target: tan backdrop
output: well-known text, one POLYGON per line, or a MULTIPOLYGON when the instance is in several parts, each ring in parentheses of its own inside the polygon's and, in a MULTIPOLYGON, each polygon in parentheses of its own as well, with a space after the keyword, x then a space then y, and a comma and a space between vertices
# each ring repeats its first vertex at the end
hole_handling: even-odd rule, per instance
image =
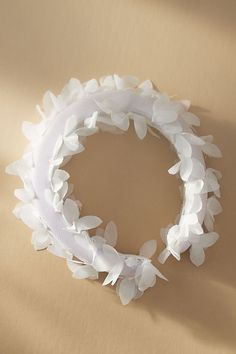
MULTIPOLYGON (((186 0, 66 0, 0 0, 0 49, 1 171, 0 210, 1 216, 0 253, 0 354, 7 354, 136 354, 151 353, 200 354, 236 353, 236 293, 235 258, 236 238, 235 229, 236 209, 235 164, 236 132, 236 62, 236 1, 186 0), (207 262, 199 269, 191 265, 186 254, 181 263, 172 259, 160 268, 170 280, 168 284, 161 281, 140 299, 123 308, 113 289, 101 287, 100 282, 77 281, 72 278, 63 260, 44 252, 34 252, 30 244, 30 231, 10 213, 16 202, 12 190, 20 185, 19 179, 4 175, 5 164, 20 157, 26 142, 21 133, 22 120, 38 121, 34 108, 47 89, 58 92, 71 76, 85 80, 114 72, 121 74, 134 74, 142 79, 149 78, 162 90, 192 100, 193 109, 201 118, 200 134, 213 134, 224 155, 222 160, 210 160, 208 164, 223 171, 222 189, 224 213, 217 218, 216 228, 221 235, 220 241, 207 252, 207 262)), ((161 247, 159 230, 173 220, 180 206, 177 179, 168 175, 167 170, 173 163, 175 156, 164 139, 147 138, 141 143, 131 130, 127 135, 115 136, 104 134, 89 139, 86 152, 80 157, 74 158, 68 167, 80 198, 85 204, 85 212, 98 214, 106 221, 113 219, 119 226, 119 251, 136 252, 145 239, 158 238, 159 251, 161 247)))

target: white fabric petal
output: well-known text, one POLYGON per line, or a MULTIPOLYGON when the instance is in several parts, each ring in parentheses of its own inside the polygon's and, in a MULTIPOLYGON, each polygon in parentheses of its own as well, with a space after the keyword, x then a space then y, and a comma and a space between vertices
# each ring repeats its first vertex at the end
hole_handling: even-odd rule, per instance
POLYGON ((192 149, 191 145, 187 139, 186 140, 184 136, 181 135, 183 134, 180 134, 176 135, 175 147, 176 147, 178 153, 186 157, 191 157, 192 153, 192 149))
POLYGON ((71 151, 77 151, 80 145, 80 143, 77 135, 76 134, 72 134, 63 138, 63 141, 67 148, 71 151))
POLYGON ((15 215, 16 216, 22 220, 27 226, 34 230, 39 230, 43 228, 43 225, 38 216, 37 213, 36 209, 34 208, 32 204, 23 204, 15 210, 15 208, 13 211, 15 215))
POLYGON ((194 194, 198 194, 201 193, 204 183, 203 180, 199 179, 185 183, 185 188, 187 196, 188 195, 194 194))
POLYGON ((42 250, 46 248, 50 245, 51 241, 50 235, 46 229, 45 230, 41 229, 43 230, 38 230, 33 232, 32 235, 31 243, 33 244, 35 250, 42 250))
POLYGON ((71 272, 73 273, 77 270, 78 266, 82 263, 81 262, 73 260, 73 259, 68 258, 66 259, 67 265, 68 267, 71 272))
POLYGON ((205 176, 205 170, 204 166, 198 159, 194 158, 192 158, 193 167, 191 173, 191 179, 194 180, 199 179, 203 179, 205 176))
POLYGON ((117 251, 112 247, 110 245, 104 244, 102 248, 95 256, 92 264, 94 268, 98 271, 105 271, 109 272, 116 265, 121 263, 121 259, 117 251))
POLYGON ((84 126, 88 128, 96 128, 96 124, 98 117, 98 113, 99 112, 95 111, 92 116, 85 119, 84 122, 84 126))
POLYGON ((117 228, 116 224, 112 221, 110 221, 107 225, 104 232, 104 237, 106 241, 109 245, 114 247, 116 245, 118 236, 117 228))
POLYGON ((133 255, 129 256, 126 258, 125 257, 125 262, 127 266, 133 268, 131 267, 136 267, 138 263, 138 260, 136 256, 131 256, 133 255))
POLYGON ((151 81, 150 80, 146 80, 144 81, 138 85, 138 87, 144 90, 151 90, 153 89, 153 85, 151 81))
POLYGON ((186 224, 190 225, 195 224, 198 222, 198 218, 196 213, 191 213, 193 214, 186 214, 181 216, 181 221, 186 224))
POLYGON ((101 77, 99 81, 101 86, 111 88, 115 88, 115 84, 114 79, 112 75, 107 75, 109 76, 105 76, 101 77))
POLYGON ((203 234, 203 230, 202 225, 198 222, 195 224, 189 225, 189 230, 194 234, 199 235, 203 234))
POLYGON ((95 228, 101 224, 102 222, 102 221, 99 217, 95 216, 84 216, 80 218, 79 219, 76 223, 76 228, 78 232, 80 232, 84 230, 87 230, 95 228))
POLYGON ((219 238, 219 235, 215 232, 209 232, 211 233, 204 234, 201 238, 201 244, 203 248, 207 248, 211 246, 216 243, 216 242, 219 238))
POLYGON ((153 122, 160 125, 173 122, 177 120, 178 115, 177 112, 169 110, 165 111, 166 110, 160 110, 156 112, 153 117, 153 122))
POLYGON ((172 175, 174 175, 178 173, 180 169, 181 163, 181 161, 178 162, 170 168, 168 169, 168 173, 172 175))
POLYGON ((70 176, 69 173, 63 170, 57 169, 54 173, 52 179, 52 184, 54 192, 58 192, 63 186, 63 183, 67 180, 68 180, 70 176))
POLYGON ((87 279, 85 278, 94 279, 98 279, 98 274, 97 272, 92 266, 88 265, 78 265, 78 266, 74 273, 73 272, 73 277, 77 279, 87 279))
POLYGON ((53 243, 48 246, 47 249, 48 251, 54 255, 55 255, 62 258, 67 258, 67 256, 68 256, 65 248, 63 248, 63 246, 58 242, 54 239, 53 238, 53 243))
POLYGON ((85 84, 85 91, 89 93, 93 93, 97 91, 99 87, 98 84, 97 80, 96 79, 92 79, 88 81, 85 84))
POLYGON ((176 120, 176 121, 163 125, 162 128, 163 133, 168 134, 166 135, 171 135, 181 133, 183 130, 183 128, 180 122, 176 120))
POLYGON ((24 121, 22 124, 22 131, 26 138, 31 141, 34 141, 40 138, 42 135, 45 129, 45 126, 43 121, 42 121, 38 124, 34 124, 31 122, 24 121))
POLYGON ((118 292, 120 299, 123 305, 126 305, 136 296, 137 292, 137 288, 134 279, 130 279, 127 278, 123 279, 122 279, 119 285, 118 292))
POLYGON ((66 221, 68 224, 72 224, 78 220, 79 216, 79 210, 77 205, 76 202, 68 198, 69 199, 66 199, 63 205, 63 211, 62 209, 63 216, 66 221))
POLYGON ((127 114, 121 112, 119 113, 113 113, 111 114, 111 118, 114 124, 119 128, 124 131, 128 130, 129 126, 129 120, 127 114))
POLYGON ((92 128, 82 127, 80 128, 78 128, 77 131, 76 131, 79 136, 90 136, 95 134, 98 130, 97 126, 96 128, 92 128))
POLYGON ((191 105, 191 101, 189 100, 183 99, 185 100, 181 100, 181 102, 183 105, 186 111, 187 110, 188 111, 191 105))
POLYGON ((123 89, 127 89, 135 87, 138 85, 139 81, 136 77, 132 76, 123 76, 121 77, 115 74, 114 76, 114 80, 116 88, 121 90, 123 89))
POLYGON ((57 140, 54 146, 52 157, 52 160, 56 159, 58 156, 58 155, 63 143, 63 139, 61 135, 59 136, 58 136, 57 140))
POLYGON ((183 112, 181 116, 187 124, 195 126, 200 126, 200 119, 194 114, 190 112, 183 112))
POLYGON ((209 231, 213 231, 214 227, 214 217, 208 212, 206 212, 204 219, 204 224, 207 230, 209 231))
POLYGON ((104 281, 102 285, 104 286, 109 284, 110 282, 113 286, 119 277, 121 272, 122 272, 123 266, 123 262, 118 262, 111 270, 108 274, 104 281))
POLYGON ((168 281, 168 279, 155 267, 151 264, 151 267, 153 267, 155 273, 157 277, 158 277, 164 280, 168 281))
POLYGON ((73 115, 69 117, 66 122, 64 130, 64 136, 68 136, 76 130, 78 126, 78 117, 75 115, 73 115))
POLYGON ((202 147, 202 151, 209 156, 213 157, 218 158, 222 157, 222 154, 220 150, 215 144, 209 143, 205 143, 202 147))
POLYGON ((145 242, 140 249, 139 254, 144 257, 149 258, 150 258, 155 254, 157 247, 157 241, 155 240, 150 240, 146 242, 145 242))
POLYGON ((193 244, 190 249, 190 259, 194 265, 199 266, 203 264, 205 259, 205 253, 202 247, 197 244, 193 244))
POLYGON ((211 169, 207 169, 205 173, 204 186, 202 190, 202 193, 213 192, 219 196, 219 184, 217 178, 215 174, 211 169))
POLYGON ((207 208, 210 212, 213 215, 217 215, 222 212, 222 207, 220 203, 216 198, 215 196, 210 196, 212 197, 208 198, 207 203, 207 208))
POLYGON ((134 121, 134 125, 135 131, 138 137, 142 140, 146 136, 147 132, 147 125, 146 118, 140 115, 132 113, 132 115, 131 116, 134 121))
POLYGON ((205 145, 205 141, 201 138, 194 134, 190 133, 183 133, 184 138, 188 140, 192 145, 198 145, 200 146, 205 145))
POLYGON ((184 212, 187 213, 191 214, 192 213, 198 213, 202 208, 202 200, 200 196, 201 195, 196 195, 192 194, 194 195, 189 195, 186 199, 186 200, 184 208, 184 212))
POLYGON ((32 201, 32 200, 35 196, 34 192, 32 191, 34 190, 27 189, 29 190, 25 189, 21 188, 23 189, 16 189, 14 192, 15 196, 20 200, 27 203, 28 202, 32 201))
POLYGON ((182 160, 181 158, 180 172, 180 176, 183 181, 188 181, 193 169, 193 162, 191 158, 183 158, 182 160))
POLYGON ((145 264, 144 263, 141 276, 138 282, 138 288, 140 291, 144 291, 148 288, 151 287, 155 279, 156 275, 152 267, 151 268, 149 263, 145 264))
POLYGON ((5 170, 6 172, 7 173, 11 175, 17 175, 21 177, 22 179, 29 174, 31 170, 27 163, 22 159, 23 160, 19 160, 15 161, 7 166, 5 170))
POLYGON ((47 118, 51 118, 50 117, 53 112, 54 108, 54 100, 56 99, 54 95, 49 91, 48 91, 44 94, 43 99, 43 107, 45 114, 47 118))
POLYGON ((167 260, 171 253, 170 252, 166 247, 160 254, 158 257, 159 262, 162 264, 164 264, 166 260, 167 260))
POLYGON ((101 236, 97 235, 93 236, 91 238, 95 245, 97 249, 102 248, 102 247, 106 242, 105 238, 101 236))

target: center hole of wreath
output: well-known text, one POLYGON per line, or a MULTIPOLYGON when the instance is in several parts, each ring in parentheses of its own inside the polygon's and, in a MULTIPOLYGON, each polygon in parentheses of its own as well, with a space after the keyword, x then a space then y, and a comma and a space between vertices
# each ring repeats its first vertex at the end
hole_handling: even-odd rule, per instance
POLYGON ((117 250, 127 253, 136 253, 144 242, 151 239, 157 239, 159 251, 161 243, 160 234, 160 229, 173 222, 180 210, 181 200, 178 187, 179 183, 176 177, 169 175, 167 171, 174 163, 177 158, 175 152, 170 149, 169 144, 164 137, 158 139, 148 134, 144 140, 139 140, 131 127, 128 132, 123 134, 99 133, 87 138, 85 151, 73 157, 65 168, 71 175, 70 181, 74 184, 74 195, 82 202, 83 206, 81 215, 97 215, 106 223, 112 219, 118 226, 118 239, 117 250))

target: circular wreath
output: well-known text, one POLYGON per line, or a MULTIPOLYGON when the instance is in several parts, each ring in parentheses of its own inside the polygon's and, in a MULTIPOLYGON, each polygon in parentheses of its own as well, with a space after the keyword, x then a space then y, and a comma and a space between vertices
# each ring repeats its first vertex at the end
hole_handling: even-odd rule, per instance
POLYGON ((99 82, 95 79, 82 83, 76 79, 71 79, 58 96, 46 91, 43 100, 43 110, 38 106, 36 107, 42 119, 38 125, 23 121, 23 133, 31 141, 21 159, 9 165, 6 170, 8 174, 19 175, 25 187, 15 190, 15 195, 21 202, 14 208, 14 214, 33 230, 32 243, 36 250, 46 249, 53 254, 66 258, 67 264, 74 277, 80 279, 86 278, 97 279, 99 272, 108 272, 103 284, 117 284, 117 292, 123 304, 129 303, 131 299, 139 298, 147 288, 154 286, 157 277, 167 280, 153 264, 150 259, 156 251, 156 240, 150 240, 143 244, 138 255, 120 253, 115 248, 117 237, 117 227, 112 220, 103 229, 99 227, 103 220, 96 216, 81 215, 82 204, 73 196, 73 185, 68 182, 70 175, 62 169, 72 156, 83 151, 86 138, 100 131, 118 132, 127 131, 132 120, 137 136, 142 140, 148 132, 155 135, 157 129, 172 144, 178 154, 178 161, 167 171, 171 174, 177 174, 183 182, 183 203, 180 214, 175 223, 162 230, 161 234, 165 247, 159 256, 159 261, 163 264, 171 254, 180 261, 180 254, 190 248, 190 259, 197 267, 204 262, 205 249, 216 242, 218 235, 213 229, 214 217, 222 210, 219 202, 220 192, 218 180, 221 176, 219 172, 211 168, 206 168, 203 153, 213 157, 221 157, 220 151, 212 142, 212 136, 197 137, 192 126, 199 126, 199 118, 189 111, 190 101, 175 101, 153 88, 152 83, 148 80, 141 83, 135 77, 114 75, 101 78, 99 82), (96 229, 96 236, 90 236, 89 230, 96 229))

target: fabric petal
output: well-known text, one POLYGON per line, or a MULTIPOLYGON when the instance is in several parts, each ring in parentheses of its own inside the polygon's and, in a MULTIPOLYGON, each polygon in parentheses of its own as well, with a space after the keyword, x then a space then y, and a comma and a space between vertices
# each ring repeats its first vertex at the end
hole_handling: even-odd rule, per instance
POLYGON ((193 244, 190 249, 190 259, 195 266, 199 266, 203 264, 205 259, 205 253, 202 247, 197 245, 198 244, 193 244))
POLYGON ((148 264, 144 264, 143 267, 142 271, 141 276, 138 282, 138 288, 140 291, 144 291, 151 286, 156 276, 154 271, 152 267, 151 268, 149 262, 148 264))
POLYGON ((143 140, 147 133, 147 125, 146 118, 143 116, 133 113, 132 114, 132 119, 133 117, 135 131, 140 140, 143 140))
POLYGON ((111 114, 111 118, 114 124, 119 128, 124 131, 128 130, 129 126, 129 120, 126 114, 122 112, 118 113, 113 113, 111 114))
POLYGON ((185 113, 181 113, 183 114, 181 115, 184 120, 188 125, 199 126, 200 126, 200 119, 194 114, 190 112, 183 112, 185 113))
POLYGON ((94 279, 98 279, 98 274, 97 272, 92 266, 88 265, 79 265, 73 274, 73 277, 77 279, 87 279, 85 278, 94 279))
POLYGON ((63 216, 68 224, 72 224, 77 221, 77 220, 79 217, 79 210, 77 205, 76 202, 68 198, 69 199, 66 199, 63 205, 63 212, 62 210, 63 216))
POLYGON ((201 238, 201 246, 202 244, 203 248, 207 248, 211 246, 216 243, 216 242, 219 238, 219 237, 218 233, 214 232, 209 232, 211 233, 204 234, 201 238))
POLYGON ((50 235, 49 234, 47 230, 37 230, 32 233, 32 237, 31 242, 33 245, 35 250, 42 250, 46 248, 50 245, 51 241, 50 235))
POLYGON ((202 151, 206 154, 211 157, 220 158, 222 157, 222 154, 220 150, 215 144, 209 143, 204 143, 206 144, 202 146, 202 151))
POLYGON ((138 85, 139 81, 136 77, 132 76, 123 76, 121 77, 115 74, 113 77, 114 77, 114 81, 116 86, 116 88, 121 90, 123 89, 127 89, 135 87, 138 85))
POLYGON ((150 240, 146 242, 145 242, 140 249, 139 254, 143 257, 150 258, 155 254, 157 247, 157 241, 155 240, 150 240))
POLYGON ((126 278, 122 279, 119 285, 118 293, 121 301, 123 305, 126 305, 136 296, 137 292, 137 288, 134 279, 131 279, 126 278))
POLYGON ((162 264, 164 264, 166 260, 167 260, 171 253, 170 252, 166 247, 160 254, 158 257, 159 262, 162 264))
POLYGON ((180 169, 181 163, 181 161, 178 162, 170 168, 168 169, 168 173, 172 175, 174 175, 178 173, 180 169))
POLYGON ((123 266, 123 262, 119 262, 114 266, 108 274, 104 281, 102 285, 104 286, 110 283, 112 284, 110 285, 114 285, 117 280, 118 279, 121 272, 122 272, 123 266))
POLYGON ((191 157, 192 153, 192 149, 191 145, 188 141, 188 140, 184 138, 185 137, 179 134, 176 137, 175 148, 178 150, 176 151, 186 157, 191 157))
POLYGON ((188 181, 189 178, 192 172, 193 168, 193 162, 191 158, 183 158, 185 159, 181 159, 180 172, 180 176, 183 181, 188 181))
POLYGON ((84 216, 80 218, 79 219, 76 223, 76 229, 80 232, 84 230, 87 230, 95 228, 101 224, 102 222, 102 221, 99 217, 95 216, 84 216))
POLYGON ((116 245, 118 236, 117 228, 116 224, 112 221, 110 221, 107 225, 104 232, 104 237, 107 243, 108 244, 114 247, 116 245))

